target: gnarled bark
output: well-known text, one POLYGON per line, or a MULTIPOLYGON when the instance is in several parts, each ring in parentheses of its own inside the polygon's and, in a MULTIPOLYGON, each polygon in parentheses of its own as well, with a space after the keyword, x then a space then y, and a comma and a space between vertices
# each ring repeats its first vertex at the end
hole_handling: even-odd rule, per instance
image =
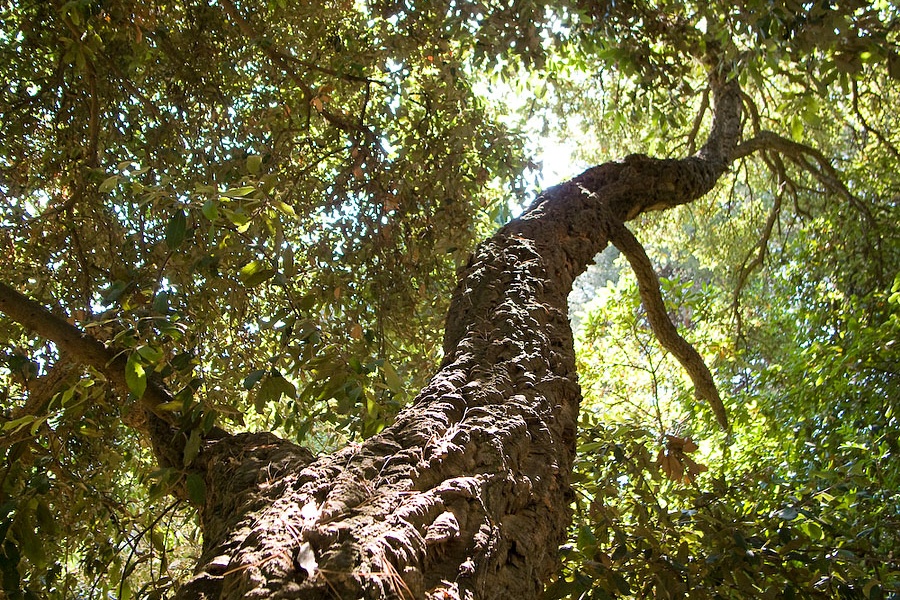
POLYGON ((686 203, 709 191, 727 167, 740 131, 740 99, 736 83, 716 87, 716 118, 708 144, 693 158, 661 161, 639 155, 593 168, 570 181, 545 191, 525 213, 478 247, 462 273, 447 319, 444 346, 445 358, 439 372, 392 426, 365 442, 313 461, 303 450, 268 437, 248 436, 223 439, 204 450, 201 459, 212 494, 202 512, 206 544, 198 575, 181 590, 180 598, 536 598, 556 564, 556 552, 570 520, 570 483, 580 391, 576 379, 573 343, 565 302, 574 279, 609 241, 611 231, 642 212, 686 203))
POLYGON ((572 283, 624 222, 646 211, 684 204, 708 192, 726 169, 740 133, 740 95, 736 83, 714 84, 715 118, 709 141, 697 155, 683 160, 657 160, 638 155, 589 169, 574 179, 545 191, 525 213, 478 247, 461 275, 446 322, 443 365, 414 401, 383 433, 316 460, 306 450, 266 433, 225 436, 207 443, 190 468, 204 477, 208 493, 201 514, 205 546, 195 577, 181 588, 178 598, 469 598, 536 598, 556 564, 556 554, 570 520, 570 483, 580 397, 566 303, 572 283))

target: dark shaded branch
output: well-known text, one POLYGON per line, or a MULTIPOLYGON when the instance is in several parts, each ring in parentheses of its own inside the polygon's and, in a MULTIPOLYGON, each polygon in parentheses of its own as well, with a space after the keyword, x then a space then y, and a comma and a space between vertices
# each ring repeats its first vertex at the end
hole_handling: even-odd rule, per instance
POLYGON ((659 279, 642 245, 623 223, 610 229, 610 241, 625 255, 637 278, 640 296, 644 305, 648 319, 655 335, 662 345, 675 356, 690 377, 694 385, 696 396, 709 404, 723 430, 728 430, 728 418, 717 388, 709 369, 696 349, 680 335, 666 312, 659 286, 659 279))
POLYGON ((754 134, 758 134, 761 129, 761 120, 759 111, 753 99, 747 94, 742 92, 741 96, 743 100, 743 107, 749 116, 752 129, 754 134))
MULTIPOLYGON (((77 370, 77 364, 62 355, 44 376, 26 382, 27 398, 24 405, 12 409, 10 416, 10 422, 28 416, 38 418, 45 416, 50 402, 55 394, 72 379, 77 370)), ((0 439, 0 448, 7 448, 30 437, 30 429, 26 427, 3 435, 0 439)), ((46 428, 46 422, 40 426, 46 428)))
POLYGON ((693 123, 692 128, 688 136, 688 152, 693 155, 696 151, 695 143, 704 117, 709 106, 709 101, 710 91, 708 87, 703 90, 700 108, 698 110, 693 123))
MULTIPOLYGON (((820 151, 807 145, 790 140, 770 131, 761 131, 752 138, 740 144, 735 151, 735 157, 747 156, 761 150, 769 150, 781 154, 802 170, 808 173, 827 189, 839 195, 862 216, 867 226, 873 231, 877 231, 877 223, 870 207, 861 199, 851 192, 830 160, 820 151)), ((871 258, 878 280, 883 281, 883 270, 880 257, 882 246, 882 240, 879 234, 865 237, 866 247, 877 255, 871 258)))
POLYGON ((756 254, 752 251, 744 261, 738 274, 738 280, 733 291, 732 302, 732 311, 737 321, 738 336, 742 336, 742 320, 740 314, 740 296, 750 274, 757 268, 763 264, 768 251, 768 244, 781 211, 782 203, 782 195, 780 191, 775 197, 773 205, 770 211, 762 233, 754 249, 756 254))
MULTIPOLYGON (((123 354, 118 354, 58 316, 53 314, 38 303, 28 298, 4 283, 0 281, 0 310, 11 319, 41 337, 54 343, 62 354, 68 355, 73 361, 93 368, 101 373, 123 394, 128 394, 129 390, 125 376, 127 360, 123 354)), ((172 397, 168 392, 153 382, 149 380, 146 390, 140 400, 140 404, 164 420, 171 420, 171 414, 155 410, 159 405, 171 401, 172 397)))
POLYGON ((780 153, 789 159, 800 168, 809 173, 829 189, 839 194, 861 213, 870 224, 874 223, 874 219, 868 206, 851 192, 843 182, 838 172, 826 156, 816 149, 807 145, 790 140, 771 131, 763 130, 758 133, 752 138, 740 144, 735 150, 735 158, 744 157, 761 150, 769 149, 780 153))

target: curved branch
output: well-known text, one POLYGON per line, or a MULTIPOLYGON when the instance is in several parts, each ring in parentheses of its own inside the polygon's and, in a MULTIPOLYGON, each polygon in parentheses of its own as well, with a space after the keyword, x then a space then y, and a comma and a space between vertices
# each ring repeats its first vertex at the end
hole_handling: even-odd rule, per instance
POLYGON ((885 146, 896 159, 900 160, 900 150, 877 129, 873 128, 862 113, 859 104, 859 95, 858 83, 855 79, 851 79, 852 83, 852 104, 854 112, 865 130, 875 135, 880 142, 885 146))
MULTIPOLYGON (((121 393, 127 394, 129 390, 125 376, 127 359, 121 354, 117 354, 95 339, 87 335, 60 317, 52 313, 38 303, 23 295, 5 283, 0 282, 0 310, 13 320, 34 333, 54 343, 62 353, 69 355, 73 361, 92 367, 103 374, 121 393)), ((141 405, 153 412, 156 416, 168 421, 172 418, 170 414, 156 410, 160 404, 172 401, 171 394, 153 382, 148 382, 147 388, 140 400, 141 405)))
POLYGON ((696 153, 696 138, 698 134, 704 117, 709 107, 709 102, 710 88, 708 87, 704 89, 702 94, 701 103, 696 115, 690 132, 688 136, 688 150, 690 154, 696 153))
POLYGON ((733 291, 732 300, 732 310, 737 323, 737 336, 742 336, 742 319, 740 313, 740 297, 750 275, 755 269, 762 265, 768 252, 768 245, 776 223, 781 212, 782 202, 782 195, 780 192, 774 196, 774 202, 768 216, 762 233, 755 247, 755 257, 752 250, 745 259, 738 274, 738 280, 733 291))
POLYGON ((630 264, 637 278, 640 296, 645 308, 648 319, 655 335, 662 345, 675 356, 690 377, 694 385, 696 396, 709 404, 722 430, 728 430, 728 421, 727 414, 712 376, 703 359, 694 347, 680 335, 666 312, 659 286, 659 280, 643 247, 630 230, 622 223, 609 228, 610 241, 623 253, 630 264))
POLYGON ((812 147, 786 138, 772 131, 764 130, 759 132, 752 138, 736 146, 734 158, 739 158, 747 156, 761 150, 769 149, 780 153, 788 158, 799 167, 809 173, 829 189, 838 193, 862 214, 868 222, 873 223, 874 219, 868 206, 852 193, 843 182, 837 170, 823 153, 812 147))
POLYGON ((573 338, 567 314, 567 297, 574 279, 608 243, 614 225, 648 210, 683 205, 709 192, 729 166, 741 126, 741 100, 738 82, 710 81, 715 116, 708 140, 697 155, 681 160, 657 160, 640 155, 594 167, 574 179, 544 191, 525 212, 479 246, 460 273, 446 320, 443 365, 414 401, 380 434, 311 463, 297 448, 260 437, 232 438, 204 449, 194 462, 205 464, 207 489, 217 490, 203 508, 204 552, 193 580, 181 588, 179 597, 271 597, 288 588, 292 597, 396 598, 403 594, 418 598, 481 598, 485 589, 503 591, 496 597, 526 599, 539 597, 570 523, 571 475, 576 448, 580 391, 577 380, 573 338), (216 452, 230 446, 257 478, 229 474, 232 462, 216 452))

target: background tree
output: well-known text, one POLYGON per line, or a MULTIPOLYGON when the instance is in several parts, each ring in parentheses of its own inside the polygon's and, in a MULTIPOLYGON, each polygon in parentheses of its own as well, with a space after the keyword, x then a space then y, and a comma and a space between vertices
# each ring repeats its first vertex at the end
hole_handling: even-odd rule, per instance
POLYGON ((551 570, 567 523, 576 420, 580 437, 572 544, 564 547, 565 570, 547 592, 558 597, 797 597, 896 594, 897 446, 897 129, 897 7, 887 3, 603 4, 345 3, 307 4, 22 2, 3 8, 2 215, 4 281, 66 319, 54 320, 4 285, 4 434, 7 462, 2 479, 2 574, 7 596, 171 596, 197 561, 194 505, 204 534, 199 573, 179 594, 239 597, 253 589, 283 597, 536 595, 551 570), (629 240, 618 221, 637 218, 661 272, 671 315, 711 363, 733 422, 729 437, 714 431, 714 419, 649 337, 627 276, 584 319, 581 372, 588 400, 580 414, 564 302, 572 278, 611 237, 629 240), (706 144, 696 160, 660 162, 639 155, 597 167, 547 194, 470 258, 474 241, 496 231, 531 180, 523 130, 541 126, 586 135, 585 165, 640 151, 680 159, 706 144), (532 99, 511 115, 495 91, 523 82, 532 99), (692 201, 729 170, 719 188, 701 200, 652 218, 643 212, 692 201), (443 343, 438 340, 457 268, 461 275, 443 343), (315 464, 308 452, 258 430, 270 430, 323 454, 315 464), (441 362, 443 367, 408 410, 396 416, 441 362), (66 323, 109 345, 107 350, 75 337, 66 323), (696 461, 690 435, 705 447, 696 461), (714 107, 721 127, 709 132, 714 107))

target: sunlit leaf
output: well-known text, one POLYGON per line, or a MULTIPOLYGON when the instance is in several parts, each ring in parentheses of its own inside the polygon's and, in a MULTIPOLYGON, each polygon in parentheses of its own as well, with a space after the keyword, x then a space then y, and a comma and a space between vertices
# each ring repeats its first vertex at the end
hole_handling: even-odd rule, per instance
POLYGON ((260 260, 254 260, 249 263, 240 269, 239 273, 239 277, 242 283, 248 287, 253 287, 260 284, 274 276, 276 271, 268 267, 268 262, 260 260))
POLYGON ((147 386, 147 376, 144 368, 141 363, 140 356, 136 351, 130 354, 126 363, 125 377, 129 390, 138 398, 142 398, 147 386))
POLYGON ((112 191, 118 185, 120 177, 118 175, 114 175, 107 178, 102 182, 98 188, 99 193, 108 193, 112 191))
POLYGON ((221 193, 221 195, 227 198, 237 199, 242 198, 254 192, 257 189, 253 186, 240 186, 242 187, 231 188, 221 193))
POLYGON ((258 155, 249 155, 246 160, 246 167, 247 171, 251 174, 258 174, 260 170, 262 162, 262 157, 258 155))
POLYGON ((382 367, 386 384, 391 391, 395 393, 401 391, 403 385, 401 380, 396 371, 391 364, 385 361, 382 367))

